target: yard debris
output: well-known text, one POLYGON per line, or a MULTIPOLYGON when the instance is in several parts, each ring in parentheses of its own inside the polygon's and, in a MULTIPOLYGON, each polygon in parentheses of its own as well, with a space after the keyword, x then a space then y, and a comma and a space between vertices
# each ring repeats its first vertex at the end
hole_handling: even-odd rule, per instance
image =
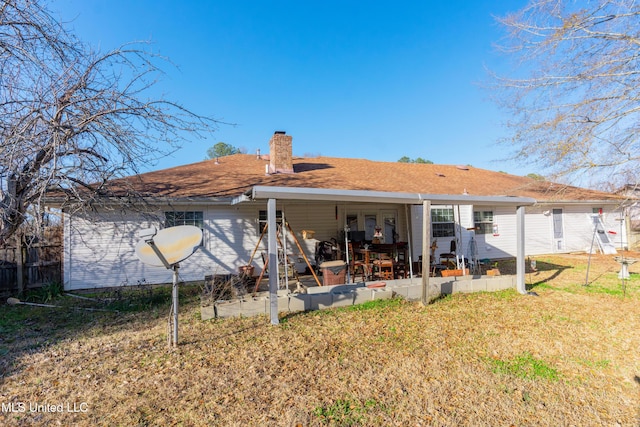
POLYGON ((77 310, 96 311, 113 312, 117 312, 117 310, 97 309, 98 308, 81 307, 73 306, 69 307, 57 305, 26 302, 25 302, 13 297, 7 299, 7 305, 23 305, 40 307, 51 308, 69 308, 77 310))

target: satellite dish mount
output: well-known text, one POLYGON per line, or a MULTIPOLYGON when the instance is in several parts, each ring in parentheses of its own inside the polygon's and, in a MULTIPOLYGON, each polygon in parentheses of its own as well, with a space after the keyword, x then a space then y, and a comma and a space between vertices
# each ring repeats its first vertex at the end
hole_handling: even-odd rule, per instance
POLYGON ((159 231, 154 227, 139 231, 140 240, 136 246, 136 254, 141 261, 147 264, 155 266, 162 266, 173 271, 172 304, 172 314, 169 321, 172 325, 168 340, 170 346, 177 346, 178 340, 178 301, 179 263, 193 254, 198 248, 202 241, 202 230, 194 226, 183 225, 163 229, 159 231))

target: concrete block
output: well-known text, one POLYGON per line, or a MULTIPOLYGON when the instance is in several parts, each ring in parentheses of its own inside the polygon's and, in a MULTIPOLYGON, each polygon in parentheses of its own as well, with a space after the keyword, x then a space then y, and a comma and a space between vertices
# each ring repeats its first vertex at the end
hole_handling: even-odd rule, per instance
POLYGON ((467 293, 474 292, 474 289, 477 285, 478 279, 473 279, 475 280, 463 280, 454 282, 453 291, 455 293, 467 293))
POLYGON ((252 316, 264 314, 269 314, 269 298, 265 297, 258 297, 256 298, 249 298, 241 302, 242 315, 246 316, 252 316))
POLYGON ((289 306, 289 299, 288 295, 278 296, 277 300, 278 306, 278 312, 286 312, 290 311, 289 306))
POLYGON ((454 280, 450 280, 439 283, 439 290, 440 294, 448 295, 453 293, 454 291, 455 293, 455 285, 456 283, 455 278, 454 280))
MULTIPOLYGON (((411 300, 415 300, 423 298, 422 297, 422 285, 416 285, 418 284, 407 287, 407 298, 411 300)), ((434 295, 437 291, 439 294, 439 288, 437 288, 432 284, 430 282, 431 294, 434 295)))
POLYGON ((350 306, 354 304, 355 296, 355 290, 347 290, 340 292, 331 292, 332 298, 332 307, 339 307, 350 306))
POLYGON ((389 289, 381 288, 373 288, 375 289, 371 289, 372 293, 372 298, 373 300, 386 299, 391 299, 393 296, 393 291, 389 289))
POLYGON ((361 284, 346 284, 342 285, 337 285, 332 287, 330 291, 330 292, 335 293, 341 293, 354 291, 354 290, 363 286, 365 286, 361 284))
POLYGON ((208 320, 214 318, 215 318, 215 309, 213 305, 209 306, 201 307, 201 319, 204 320, 208 320))
POLYGON ((317 310, 329 308, 332 306, 332 295, 329 293, 318 293, 316 294, 308 294, 310 297, 310 310, 317 310))
POLYGON ((365 287, 361 287, 361 288, 356 289, 354 293, 354 304, 361 304, 372 300, 373 298, 371 289, 365 287))
POLYGON ((239 300, 237 301, 223 302, 219 303, 215 303, 215 308, 217 317, 222 318, 231 317, 235 317, 243 315, 243 311, 241 306, 241 302, 239 300))
POLYGON ((473 280, 471 283, 471 292, 485 292, 487 289, 487 279, 485 278, 480 278, 482 279, 473 280))
POLYGON ((307 294, 291 294, 289 297, 289 311, 306 311, 311 309, 311 296, 307 294))
POLYGON ((329 286, 311 286, 307 288, 307 294, 311 294, 328 293, 332 291, 336 286, 337 285, 331 285, 329 286))
POLYGON ((486 280, 487 283, 486 288, 489 291, 495 291, 507 289, 511 288, 515 288, 515 281, 512 277, 508 276, 494 276, 486 280))
POLYGON ((401 286, 397 286, 393 288, 394 293, 397 295, 404 298, 408 298, 409 292, 409 287, 412 285, 405 285, 401 286))

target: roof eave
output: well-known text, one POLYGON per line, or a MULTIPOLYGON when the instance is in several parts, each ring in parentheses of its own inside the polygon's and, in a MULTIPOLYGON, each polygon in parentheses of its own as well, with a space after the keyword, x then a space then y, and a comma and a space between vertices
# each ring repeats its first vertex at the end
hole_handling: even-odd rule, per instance
POLYGON ((283 199, 354 202, 384 203, 407 204, 420 204, 424 201, 430 201, 435 204, 448 205, 466 204, 471 205, 502 206, 526 206, 535 204, 536 199, 525 197, 453 195, 417 193, 405 193, 362 190, 347 190, 289 187, 255 186, 251 191, 251 196, 242 200, 271 199, 283 199))
POLYGON ((558 205, 620 205, 625 201, 621 199, 603 199, 599 200, 593 199, 587 200, 537 200, 536 204, 537 206, 558 205))

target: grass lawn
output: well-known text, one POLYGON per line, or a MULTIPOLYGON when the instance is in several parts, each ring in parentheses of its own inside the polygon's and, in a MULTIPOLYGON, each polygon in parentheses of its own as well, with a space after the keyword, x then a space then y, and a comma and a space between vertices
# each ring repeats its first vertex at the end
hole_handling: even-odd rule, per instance
MULTIPOLYGON (((181 289, 180 344, 176 350, 167 349, 167 325, 170 296, 169 288, 148 289, 103 303, 61 296, 47 302, 67 308, 0 305, 0 425, 157 426, 161 425, 208 426, 395 426, 640 426, 640 262, 631 266, 631 277, 623 286, 617 274, 621 266, 610 256, 593 255, 589 271, 589 286, 585 286, 588 256, 582 255, 536 257, 538 271, 526 273, 528 288, 538 296, 523 296, 511 291, 446 296, 427 306, 398 299, 378 301, 347 308, 283 315, 280 326, 272 326, 266 317, 200 321, 199 286, 186 286, 181 289), (84 311, 73 307, 107 308, 118 312, 84 311)), ((514 266, 506 261, 499 266, 504 275, 514 266)))

